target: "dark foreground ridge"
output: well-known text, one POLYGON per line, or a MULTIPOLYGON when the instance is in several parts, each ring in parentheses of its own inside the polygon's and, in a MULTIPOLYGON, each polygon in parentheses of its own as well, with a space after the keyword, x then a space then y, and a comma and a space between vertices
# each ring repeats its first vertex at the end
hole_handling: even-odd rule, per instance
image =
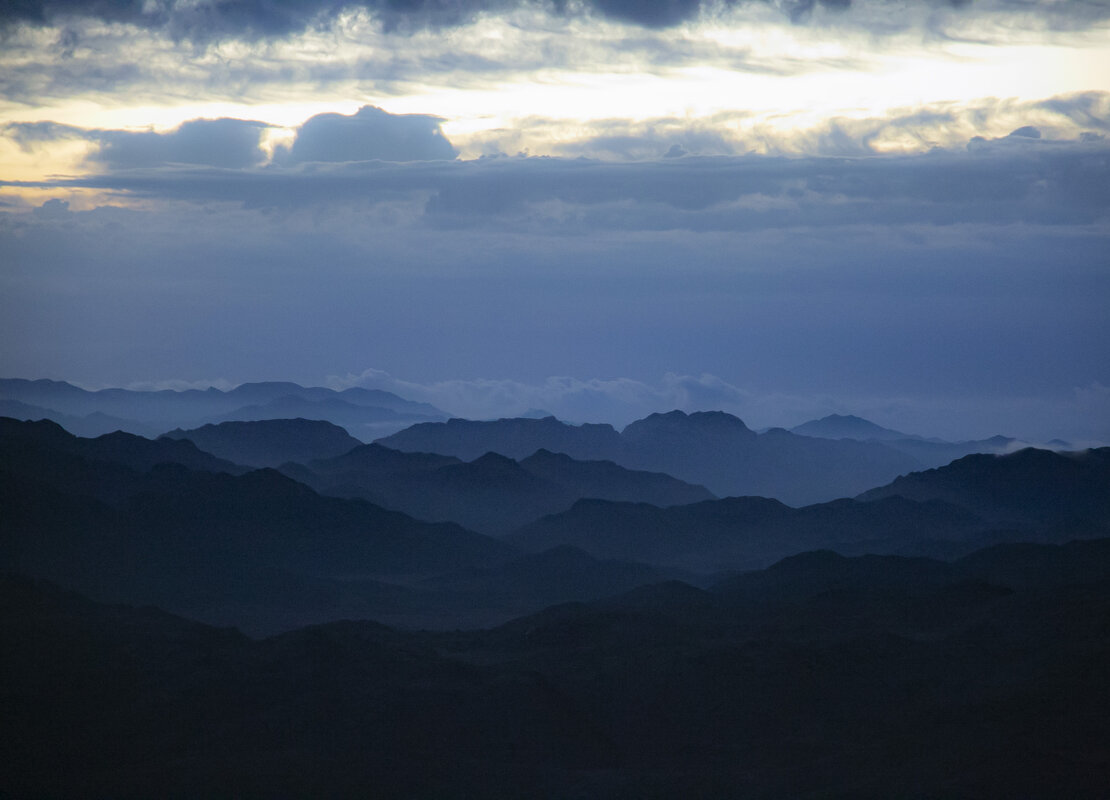
POLYGON ((705 591, 676 582, 657 584, 599 602, 559 606, 486 632, 405 633, 367 622, 336 622, 259 641, 148 609, 101 605, 18 577, 0 580, 0 632, 5 642, 0 757, 8 765, 4 788, 15 796, 214 797, 360 796, 719 797, 1102 797, 1110 779, 1110 694, 1105 679, 1110 653, 1110 540, 1063 545, 1004 545, 952 563, 918 559, 807 554, 705 591))

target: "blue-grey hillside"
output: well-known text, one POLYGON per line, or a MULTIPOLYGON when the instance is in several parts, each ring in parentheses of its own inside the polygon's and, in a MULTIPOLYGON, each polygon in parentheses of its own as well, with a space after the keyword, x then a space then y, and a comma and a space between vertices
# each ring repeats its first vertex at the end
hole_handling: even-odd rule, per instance
POLYGON ((839 439, 850 438, 864 441, 869 440, 887 441, 914 438, 920 438, 878 425, 870 421, 854 415, 831 414, 823 418, 806 422, 791 428, 791 432, 800 435, 822 438, 839 439))
POLYGON ((52 423, 0 420, 0 503, 4 517, 0 540, 0 569, 50 580, 104 600, 156 605, 198 618, 262 630, 276 630, 310 622, 354 616, 444 620, 452 617, 447 603, 403 586, 415 580, 472 567, 491 566, 518 555, 510 546, 450 523, 429 524, 361 500, 325 497, 271 469, 248 471, 197 450, 190 441, 150 441, 122 433, 89 441, 76 438, 52 423))
POLYGON ((540 519, 514 532, 507 540, 525 549, 540 550, 560 545, 577 546, 597 557, 632 560, 696 571, 760 568, 786 556, 820 548, 848 555, 870 553, 956 557, 992 543, 1020 541, 1056 543, 1110 535, 1110 447, 1067 454, 1029 448, 1009 455, 970 455, 942 468, 912 473, 857 497, 794 508, 763 497, 736 497, 662 509, 650 505, 583 500, 564 512, 540 519))
MULTIPOLYGON (((879 426, 874 423, 856 416, 833 414, 818 420, 812 420, 790 429, 793 433, 814 437, 832 439, 849 439, 880 442, 917 460, 922 468, 939 467, 964 456, 976 453, 1003 453, 1011 451, 1020 445, 1017 439, 1004 436, 994 436, 987 439, 953 442, 907 434, 879 426)), ((1049 446, 1067 446, 1066 442, 1052 442, 1049 446)))
POLYGON ((451 520, 483 533, 505 534, 542 516, 568 509, 576 500, 587 498, 653 503, 659 506, 679 505, 713 498, 709 491, 663 474, 629 470, 607 461, 581 461, 542 449, 519 462, 491 451, 467 463, 451 456, 399 451, 374 443, 356 448, 336 458, 284 465, 281 471, 327 495, 360 497, 429 521, 451 520))
POLYGON ((259 467, 276 467, 288 461, 302 462, 339 456, 362 444, 359 440, 349 435, 344 428, 326 421, 298 418, 210 424, 191 430, 176 429, 165 434, 159 439, 191 441, 200 449, 239 463, 259 467))
POLYGON ((946 466, 903 476, 886 485, 862 493, 858 499, 871 502, 899 495, 917 501, 937 500, 965 508, 996 524, 1028 528, 1047 525, 1095 526, 1110 530, 1110 447, 1070 452, 1059 452, 1030 448, 1003 455, 980 454, 963 457, 946 466))
POLYGON ((550 416, 543 418, 508 418, 492 421, 477 421, 455 418, 442 422, 419 423, 390 436, 379 439, 378 444, 403 451, 437 453, 454 456, 464 461, 471 461, 488 452, 495 452, 513 459, 524 459, 542 448, 581 460, 611 460, 622 464, 622 459, 611 456, 622 453, 623 442, 618 432, 609 424, 570 425, 550 416))
POLYGON ((946 557, 959 555, 996 540, 990 526, 966 510, 937 501, 920 503, 895 496, 874 504, 844 499, 794 509, 772 499, 756 497, 734 497, 663 509, 644 503, 624 503, 584 499, 563 513, 547 516, 514 532, 506 541, 533 552, 566 545, 580 548, 596 557, 638 561, 702 574, 762 568, 784 557, 814 549, 826 549, 848 554, 871 553, 925 554, 946 557))
POLYGON ((448 415, 429 404, 410 401, 386 391, 355 388, 338 391, 322 387, 305 387, 289 382, 246 383, 232 389, 138 391, 118 388, 89 391, 61 381, 14 379, 0 379, 0 399, 6 414, 24 419, 50 418, 77 434, 86 435, 121 430, 147 436, 176 428, 189 428, 230 420, 274 419, 299 417, 326 420, 347 428, 364 442, 420 421, 445 419, 448 415))
MULTIPOLYGON (((193 470, 239 474, 249 469, 241 463, 218 457, 197 447, 195 443, 187 440, 167 439, 153 440, 123 432, 111 433, 92 438, 77 437, 49 419, 30 423, 0 416, 0 439, 4 444, 0 457, 0 465, 9 470, 23 472, 30 471, 44 449, 80 459, 87 463, 110 463, 143 473, 160 464, 178 464, 193 470)), ((49 468, 44 461, 42 468, 44 478, 49 478, 49 468)))
POLYGON ((401 450, 439 453, 467 460, 491 450, 519 460, 542 448, 577 459, 610 461, 630 469, 659 472, 702 486, 719 496, 757 495, 776 498, 794 506, 851 496, 920 467, 915 459, 879 443, 802 437, 777 428, 759 435, 734 416, 721 412, 686 413, 674 411, 633 422, 619 433, 609 425, 570 425, 554 419, 506 419, 489 422, 454 421, 420 424, 377 441, 381 444, 401 450))

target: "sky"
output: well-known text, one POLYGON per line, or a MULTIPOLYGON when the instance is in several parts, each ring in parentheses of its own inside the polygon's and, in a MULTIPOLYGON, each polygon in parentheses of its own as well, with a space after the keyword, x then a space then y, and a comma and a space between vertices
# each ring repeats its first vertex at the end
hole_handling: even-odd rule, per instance
POLYGON ((471 418, 545 410, 569 420, 624 423, 653 411, 723 408, 755 427, 790 426, 830 413, 854 413, 910 433, 965 439, 1002 433, 1038 441, 1110 442, 1110 3, 1103 0, 552 0, 20 0, 0 4, 0 376, 67 380, 88 387, 182 388, 278 379, 313 385, 382 387, 471 418))

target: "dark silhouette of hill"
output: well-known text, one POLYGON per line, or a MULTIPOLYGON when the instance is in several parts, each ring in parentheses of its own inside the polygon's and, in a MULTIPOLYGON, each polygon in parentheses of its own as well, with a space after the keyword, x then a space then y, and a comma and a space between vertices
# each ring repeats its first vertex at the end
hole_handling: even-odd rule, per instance
MULTIPOLYGON (((163 439, 153 442, 123 433, 87 440, 74 437, 52 422, 27 423, 0 419, 0 484, 5 520, 0 546, 2 568, 52 580, 106 600, 155 604, 196 618, 265 633, 343 617, 372 618, 407 627, 452 627, 493 624, 556 602, 591 598, 669 575, 647 566, 599 562, 589 557, 527 556, 498 570, 494 568, 518 555, 511 548, 451 524, 430 525, 363 501, 324 497, 273 470, 251 471, 201 452, 188 440, 163 439), (223 466, 237 477, 204 470, 223 466)), ((445 496, 464 498, 479 510, 483 503, 504 504, 517 482, 551 488, 509 459, 491 454, 469 465, 448 457, 401 453, 376 446, 362 446, 333 461, 341 465, 384 468, 387 475, 434 471, 445 496)), ((574 473, 575 465, 556 458, 557 468, 574 473)), ((609 475, 611 465, 581 465, 609 475)), ((660 478, 648 475, 648 489, 660 478)))
POLYGON ((104 599, 154 604, 199 618, 271 627, 299 607, 300 619, 332 619, 360 611, 365 615, 425 613, 432 602, 383 589, 379 583, 398 583, 470 566, 491 565, 514 555, 509 547, 451 524, 428 524, 362 501, 323 497, 274 471, 262 470, 239 476, 190 471, 175 465, 162 465, 145 474, 93 462, 76 462, 59 471, 62 485, 6 472, 2 474, 7 508, 3 551, 8 554, 8 568, 49 579, 104 599), (93 479, 81 479, 80 470, 108 474, 115 485, 82 495, 68 492, 70 482, 82 488, 93 479), (228 616, 236 605, 243 617, 228 616))
POLYGON ((312 461, 305 465, 286 464, 282 471, 327 495, 360 497, 429 521, 451 520, 485 533, 503 534, 547 514, 565 510, 583 496, 619 500, 649 500, 660 505, 680 504, 713 497, 708 491, 662 474, 628 470, 610 462, 579 461, 564 455, 541 450, 518 462, 492 452, 466 463, 453 457, 422 453, 406 453, 374 444, 360 447, 334 459, 312 461))
POLYGON ((854 415, 831 414, 820 419, 808 421, 790 429, 791 432, 799 435, 822 438, 838 439, 849 438, 863 441, 872 440, 882 441, 920 438, 878 425, 870 421, 854 415))
POLYGON ((667 579, 670 573, 655 567, 624 561, 596 559, 580 549, 568 546, 560 546, 540 553, 526 555, 492 568, 475 568, 434 577, 423 582, 422 586, 445 594, 455 602, 474 607, 482 604, 515 610, 517 616, 559 603, 594 600, 667 579))
POLYGON ((322 387, 304 387, 288 382, 247 383, 228 391, 218 389, 143 391, 116 389, 88 391, 64 382, 46 380, 0 379, 0 401, 15 401, 40 408, 39 416, 74 425, 73 432, 103 432, 94 427, 104 421, 100 417, 110 417, 115 428, 146 436, 175 428, 189 428, 233 418, 245 407, 254 410, 240 412, 242 417, 253 418, 303 417, 328 420, 344 426, 343 418, 349 420, 354 433, 375 437, 417 421, 432 419, 445 419, 447 415, 429 404, 410 401, 388 392, 355 388, 337 391, 322 387))
POLYGON ((813 420, 794 427, 791 432, 802 435, 830 439, 850 439, 880 442, 915 459, 922 468, 939 467, 964 456, 976 453, 1005 453, 1013 450, 1019 444, 1016 439, 1003 436, 995 436, 988 439, 951 442, 906 434, 879 426, 858 416, 833 414, 818 420, 813 420))
POLYGON ((25 459, 30 459, 43 448, 81 458, 89 461, 108 462, 142 472, 158 464, 169 463, 179 464, 190 469, 239 474, 246 471, 245 467, 201 450, 192 442, 169 439, 152 440, 122 432, 107 434, 94 438, 75 437, 53 421, 26 422, 0 417, 0 452, 0 463, 9 469, 21 469, 25 459))
POLYGON ((507 541, 533 551, 561 545, 576 546, 597 557, 630 560, 700 572, 759 568, 789 555, 815 549, 834 549, 851 555, 863 552, 956 555, 996 539, 981 519, 962 509, 939 502, 917 503, 895 496, 878 505, 844 499, 795 509, 774 500, 742 496, 662 509, 649 505, 583 499, 566 512, 545 517, 514 532, 507 541))
POLYGON ((612 426, 605 424, 568 425, 551 416, 541 419, 515 418, 492 421, 474 421, 455 418, 442 422, 418 423, 398 433, 376 440, 378 444, 403 451, 437 453, 454 456, 464 461, 472 461, 488 452, 494 452, 519 461, 542 449, 562 453, 579 460, 611 460, 621 463, 621 459, 611 457, 614 452, 620 452, 622 445, 620 436, 612 426))
POLYGON ((687 483, 660 472, 627 469, 611 461, 578 460, 561 453, 541 449, 519 462, 521 467, 532 474, 571 490, 578 497, 618 500, 632 502, 649 502, 662 507, 680 505, 714 499, 713 495, 703 486, 687 483))
MULTIPOLYGON (((0 578, 0 626, 5 712, 0 718, 0 757, 6 765, 5 790, 17 796, 215 796, 233 788, 241 796, 504 797, 946 797, 1101 798, 1110 779, 1106 668, 1110 648, 1110 542, 1103 540, 1057 546, 998 546, 954 562, 809 553, 703 591, 672 580, 591 602, 558 605, 487 631, 404 632, 367 622, 336 622, 254 642, 231 630, 206 627, 151 609, 107 606, 24 579, 0 578), (1016 565, 1040 561, 1053 568, 1006 580, 1016 565)), ((549 557, 574 561, 581 556, 564 551, 549 557)))
POLYGON ((608 460, 630 469, 659 472, 702 486, 717 495, 755 495, 773 497, 796 506, 850 495, 920 467, 917 461, 880 443, 800 437, 778 428, 760 435, 747 428, 741 420, 722 412, 699 412, 692 414, 675 411, 664 414, 653 414, 626 427, 620 434, 607 425, 571 426, 554 419, 512 419, 489 422, 452 421, 419 424, 377 442, 400 450, 439 453, 468 460, 490 450, 519 460, 541 448, 582 460, 608 460))
POLYGON ((187 441, 161 440, 153 442, 121 433, 94 440, 78 439, 51 422, 27 423, 3 419, 0 430, 0 491, 3 497, 4 523, 0 547, 4 568, 55 581, 102 599, 154 604, 193 616, 272 630, 296 621, 331 619, 352 615, 439 622, 474 618, 469 609, 459 614, 439 599, 393 585, 472 566, 489 566, 516 555, 510 547, 452 524, 428 524, 361 500, 324 497, 271 469, 232 475, 191 469, 179 463, 164 463, 167 454, 202 467, 225 465, 187 441))
POLYGON ((198 448, 237 462, 257 467, 276 467, 288 461, 302 462, 333 457, 360 446, 361 442, 348 434, 344 428, 326 421, 298 418, 294 419, 271 419, 248 422, 226 422, 206 425, 192 430, 176 429, 164 434, 159 440, 184 440, 193 442, 198 448))
POLYGON ((915 439, 904 439, 884 442, 888 446, 913 457, 924 467, 931 468, 943 466, 959 458, 976 453, 991 454, 1004 454, 1012 451, 1020 445, 1016 439, 1003 436, 995 436, 988 439, 957 442, 953 443, 933 440, 915 439))
POLYGON ((84 437, 94 437, 121 430, 149 437, 155 436, 158 432, 154 427, 97 412, 82 416, 63 414, 49 409, 15 400, 0 399, 0 416, 11 418, 22 421, 35 421, 47 419, 57 423, 73 434, 84 437))
POLYGON ((429 521, 452 520, 472 529, 488 533, 503 533, 553 510, 568 507, 575 498, 563 488, 535 476, 510 459, 491 452, 467 464, 451 457, 417 453, 402 453, 377 445, 367 445, 335 459, 309 462, 308 466, 286 464, 282 468, 286 473, 329 495, 364 498, 429 521))
POLYGON ((205 627, 150 609, 102 606, 50 589, 7 580, 0 583, 0 624, 6 642, 3 672, 7 684, 1 751, 5 762, 5 790, 19 796, 216 797, 231 793, 252 796, 459 796, 478 787, 499 797, 516 794, 540 768, 590 770, 609 765, 611 747, 572 700, 541 677, 499 666, 481 667, 438 655, 428 643, 371 623, 335 623, 254 643, 233 631, 205 627))
MULTIPOLYGON (((215 418, 217 422, 274 420, 299 418, 326 421, 341 426, 362 438, 359 442, 391 433, 412 424, 414 417, 413 412, 382 407, 358 405, 336 397, 313 399, 286 395, 260 405, 247 405, 215 418)), ((422 414, 415 418, 427 418, 432 415, 422 414)), ((445 418, 443 414, 436 414, 433 418, 445 418)))
POLYGON ((1090 524, 1103 529, 1110 527, 1110 447, 1066 453, 1027 448, 1008 455, 969 455, 946 466, 900 477, 888 485, 870 490, 860 495, 859 500, 870 501, 896 496, 917 500, 938 500, 963 507, 995 524, 1027 527, 1071 523, 1090 524))
POLYGON ((371 488, 377 483, 398 475, 429 472, 440 467, 465 463, 454 457, 428 453, 413 453, 396 450, 374 443, 357 446, 334 458, 310 460, 304 463, 283 465, 282 470, 299 470, 301 474, 327 480, 334 485, 347 482, 356 487, 362 479, 367 481, 367 487, 371 488))

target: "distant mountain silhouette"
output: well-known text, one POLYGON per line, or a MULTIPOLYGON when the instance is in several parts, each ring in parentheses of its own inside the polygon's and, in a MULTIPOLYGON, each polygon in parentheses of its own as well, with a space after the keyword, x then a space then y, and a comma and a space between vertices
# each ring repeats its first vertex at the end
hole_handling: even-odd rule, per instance
POLYGON ((993 454, 1003 454, 1012 451, 1021 444, 1015 439, 1003 436, 995 436, 987 439, 956 442, 952 443, 934 440, 914 439, 893 440, 884 442, 887 446, 905 453, 918 460, 923 468, 931 468, 943 466, 954 460, 976 453, 993 454))
POLYGON ((682 481, 660 472, 627 469, 611 461, 578 460, 561 453, 541 449, 519 462, 520 466, 532 474, 568 489, 578 497, 617 500, 632 502, 648 502, 661 507, 680 505, 712 499, 713 495, 704 487, 682 481))
POLYGON ((832 439, 850 439, 880 442, 915 459, 921 468, 939 467, 964 456, 976 453, 1004 453, 1012 450, 1019 444, 1016 439, 1003 436, 995 436, 988 439, 951 442, 906 434, 879 426, 867 420, 851 415, 844 416, 835 414, 791 428, 791 432, 802 435, 832 439))
POLYGON ((413 414, 381 407, 358 405, 336 397, 321 399, 307 399, 295 396, 283 396, 260 405, 248 405, 217 417, 217 421, 252 421, 300 418, 326 421, 343 427, 360 437, 360 441, 377 438, 407 427, 413 422, 413 414))
POLYGON ((532 613, 548 606, 571 601, 593 600, 665 580, 670 574, 665 570, 631 562, 596 559, 580 549, 568 546, 561 546, 536 554, 530 554, 491 568, 472 568, 465 571, 445 574, 424 581, 421 586, 449 594, 453 602, 474 606, 481 604, 500 606, 515 609, 518 616, 526 609, 532 613))
POLYGON ((405 453, 375 444, 363 446, 334 459, 312 461, 305 465, 285 464, 281 471, 328 495, 361 497, 429 521, 451 520, 485 533, 503 534, 542 516, 567 509, 581 497, 598 497, 617 500, 649 500, 661 505, 681 504, 713 497, 705 488, 690 485, 665 475, 627 470, 610 462, 580 461, 542 449, 519 462, 492 452, 466 463, 452 457, 421 453, 405 453))
POLYGON ((259 467, 276 467, 288 461, 301 462, 337 456, 361 445, 360 441, 349 435, 345 429, 329 422, 303 419, 271 419, 248 422, 227 422, 207 425, 193 430, 176 429, 164 434, 159 440, 185 440, 193 442, 198 448, 239 463, 259 467))
POLYGON ((872 440, 882 441, 921 438, 880 426, 868 420, 852 415, 832 414, 817 420, 812 420, 789 429, 794 434, 814 437, 835 439, 850 438, 863 441, 872 440))
POLYGON ((863 492, 858 499, 868 502, 899 495, 917 501, 938 500, 965 508, 997 525, 1040 526, 1048 524, 1083 523, 1110 530, 1110 448, 1061 453, 1031 448, 1006 455, 969 455, 942 467, 902 476, 888 485, 863 492))
MULTIPOLYGON (((372 439, 420 420, 447 418, 445 413, 428 404, 406 400, 388 392, 355 388, 339 391, 321 387, 304 387, 288 382, 247 383, 226 392, 217 389, 174 391, 139 391, 120 389, 89 391, 56 380, 0 379, 0 402, 13 401, 36 407, 34 414, 73 426, 73 433, 91 433, 108 432, 96 426, 105 425, 142 435, 151 435, 174 428, 190 428, 227 419, 259 419, 300 416, 327 420, 343 425, 342 418, 348 420, 353 433, 372 439)), ((18 406, 11 409, 22 416, 18 406)))
MULTIPOLYGON (((487 570, 517 555, 512 548, 450 524, 431 525, 359 500, 327 498, 271 470, 253 471, 198 450, 191 440, 165 439, 152 441, 122 433, 91 439, 76 438, 54 423, 0 420, 0 500, 5 522, 0 542, 0 568, 54 580, 102 599, 155 604, 199 618, 265 632, 343 616, 367 616, 405 625, 432 627, 493 623, 556 602, 596 597, 611 589, 667 576, 647 566, 599 563, 582 553, 576 558, 525 558, 502 573, 487 570)), ((507 501, 536 489, 544 501, 574 493, 494 453, 468 464, 449 457, 402 453, 373 445, 357 447, 328 463, 341 471, 355 468, 371 483, 434 473, 427 485, 478 515, 486 503, 503 514, 507 501)), ((540 454, 531 462, 567 480, 612 482, 618 491, 705 493, 664 476, 632 473, 612 465, 574 462, 564 457, 540 454)), ((290 433, 345 437, 341 430, 324 422, 230 423, 207 431, 214 436, 247 431, 247 445, 262 430, 262 446, 303 447, 290 433)), ((428 497, 418 491, 412 502, 427 504, 428 497)))
POLYGON ((231 622, 271 630, 283 620, 334 619, 338 615, 422 616, 434 605, 436 619, 451 618, 445 603, 381 585, 381 581, 400 583, 472 566, 489 566, 516 555, 510 547, 452 524, 428 524, 360 500, 324 497, 271 469, 236 475, 187 468, 228 466, 230 472, 244 470, 198 450, 191 442, 166 439, 153 442, 121 433, 92 440, 78 439, 51 422, 26 423, 2 419, 0 423, 0 492, 5 519, 0 544, 1 568, 49 579, 104 599, 155 604, 200 618, 231 622))
POLYGON ((543 420, 509 419, 492 422, 453 421, 419 424, 377 442, 400 450, 441 453, 468 460, 490 450, 520 460, 540 448, 585 460, 608 460, 627 468, 663 473, 703 486, 718 496, 761 495, 800 505, 848 496, 920 467, 915 459, 877 443, 799 437, 778 428, 761 435, 749 430, 740 419, 722 412, 653 414, 626 427, 620 434, 608 425, 571 426, 549 417, 543 420))
POLYGON ((158 432, 155 427, 97 412, 82 416, 63 414, 50 409, 28 404, 17 400, 0 399, 0 416, 26 421, 35 421, 48 419, 57 423, 73 434, 84 437, 94 437, 121 430, 149 437, 155 436, 158 432))
POLYGON ((563 453, 578 460, 613 460, 621 464, 621 459, 612 458, 612 453, 622 451, 621 437, 612 426, 605 424, 569 425, 550 416, 541 419, 517 418, 492 421, 474 421, 454 418, 444 422, 418 423, 398 433, 377 440, 378 444, 403 451, 437 453, 454 456, 464 461, 472 461, 488 452, 494 452, 519 461, 542 449, 563 453))
POLYGON ((578 501, 570 510, 530 523, 507 538, 508 542, 533 551, 569 544, 598 557, 642 562, 703 573, 760 568, 788 555, 823 548, 853 554, 866 552, 960 554, 994 540, 981 520, 967 511, 938 502, 918 503, 893 497, 878 506, 846 499, 794 509, 771 499, 742 496, 662 509, 650 505, 590 500, 578 501))
POLYGON ((200 450, 193 442, 168 439, 152 440, 122 432, 107 434, 94 438, 78 438, 50 420, 26 422, 0 417, 0 440, 3 444, 0 464, 14 471, 23 471, 43 448, 59 453, 78 457, 89 462, 110 462, 142 473, 159 464, 179 464, 190 469, 240 474, 246 471, 246 467, 200 450))

